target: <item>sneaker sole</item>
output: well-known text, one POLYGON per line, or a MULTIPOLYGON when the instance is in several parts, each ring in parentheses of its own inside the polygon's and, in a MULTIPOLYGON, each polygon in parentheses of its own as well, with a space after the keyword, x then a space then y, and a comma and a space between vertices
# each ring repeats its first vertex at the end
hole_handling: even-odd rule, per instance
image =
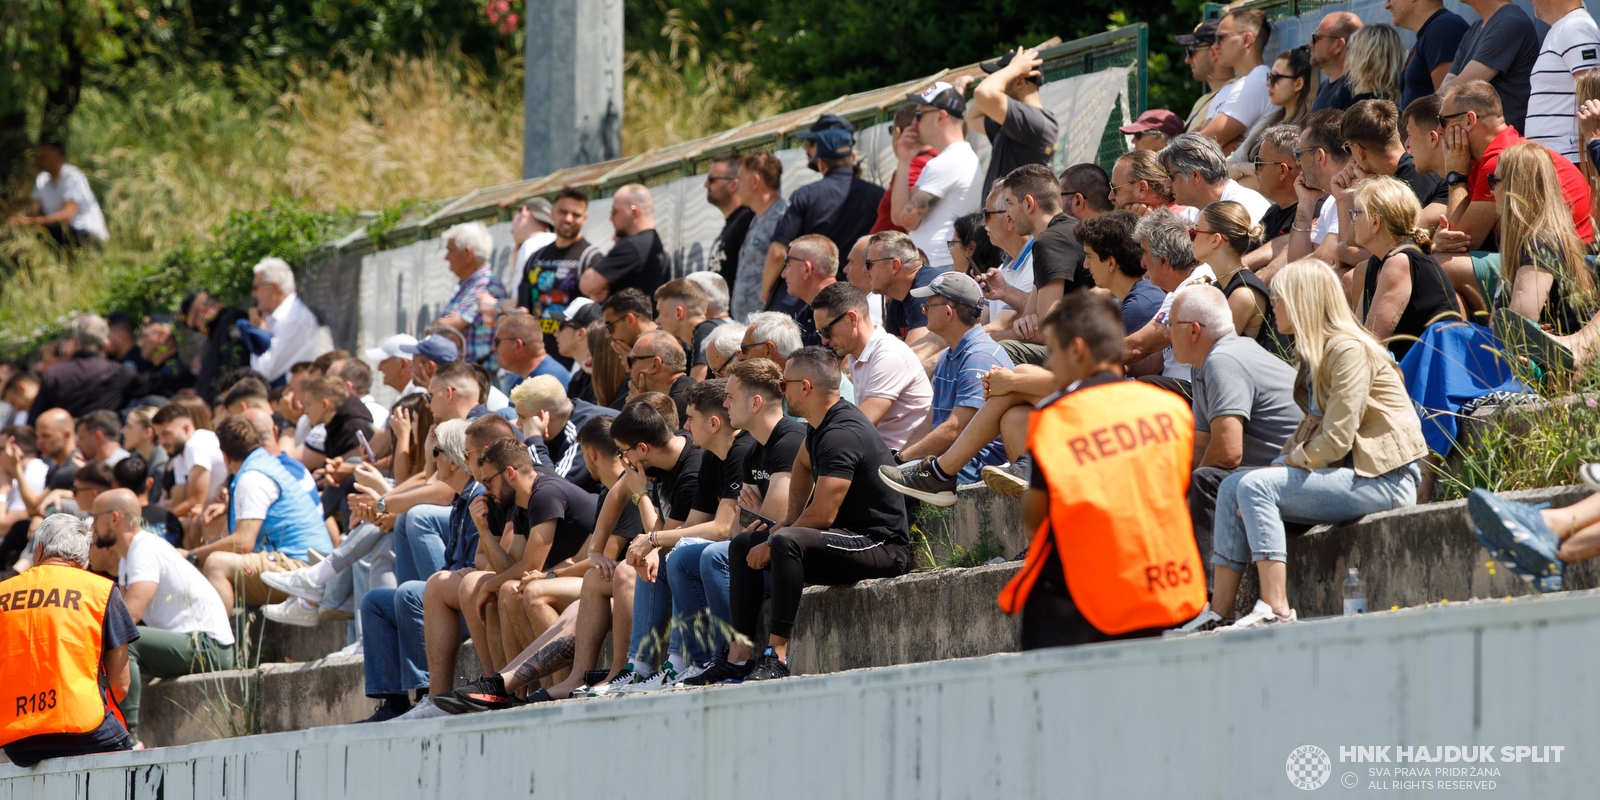
POLYGON ((1475 490, 1468 498, 1469 515, 1478 531, 1502 551, 1512 556, 1519 565, 1535 577, 1546 577, 1557 573, 1558 568, 1554 561, 1527 544, 1516 540, 1515 536, 1497 510, 1498 498, 1481 490, 1475 490))
POLYGON ((1600 465, 1586 465, 1580 468, 1579 475, 1581 482, 1592 488, 1600 488, 1600 465), (1591 471, 1590 467, 1597 467, 1591 471))
POLYGON ((987 466, 980 471, 983 482, 992 490, 1001 495, 1012 498, 1022 498, 1028 486, 1027 482, 1019 477, 998 468, 987 466))
POLYGON ((286 585, 279 585, 268 579, 273 573, 265 573, 261 577, 262 582, 274 591, 283 594, 301 599, 313 604, 320 604, 322 597, 321 593, 314 595, 286 585))
POLYGON ((264 615, 268 621, 278 624, 309 628, 315 628, 321 623, 320 619, 307 620, 295 619, 282 619, 264 615))
POLYGON ((917 499, 939 507, 951 507, 957 504, 957 496, 954 492, 932 493, 916 489, 897 482, 879 472, 880 477, 887 486, 896 492, 913 497, 917 499))

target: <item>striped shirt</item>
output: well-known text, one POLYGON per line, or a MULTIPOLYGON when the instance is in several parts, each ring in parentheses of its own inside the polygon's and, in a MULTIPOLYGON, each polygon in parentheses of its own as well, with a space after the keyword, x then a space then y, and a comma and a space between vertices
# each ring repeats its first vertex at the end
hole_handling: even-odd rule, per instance
POLYGON ((1600 66, 1600 29, 1591 15, 1581 7, 1570 12, 1552 25, 1544 39, 1530 78, 1530 93, 1524 134, 1528 140, 1541 143, 1577 164, 1579 157, 1577 141, 1575 74, 1600 66))
MULTIPOLYGON (((936 428, 949 418, 956 407, 981 408, 985 400, 982 379, 994 365, 1012 370, 1014 364, 1002 348, 979 326, 973 326, 956 344, 944 352, 936 364, 932 380, 933 402, 930 420, 930 428, 936 428)), ((1003 446, 998 437, 983 449, 975 459, 982 465, 1001 465, 1007 462, 1003 446)))

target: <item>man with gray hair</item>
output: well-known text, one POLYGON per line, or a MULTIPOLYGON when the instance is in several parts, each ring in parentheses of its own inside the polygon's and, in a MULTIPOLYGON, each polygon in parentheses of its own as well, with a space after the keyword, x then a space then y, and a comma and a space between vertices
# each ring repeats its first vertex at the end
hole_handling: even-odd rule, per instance
POLYGON ((727 322, 730 318, 730 292, 728 283, 722 276, 714 272, 701 270, 684 275, 685 279, 695 282, 707 295, 707 318, 727 322))
POLYGON ((71 358, 57 364, 40 377, 38 390, 28 414, 29 421, 37 420, 47 411, 53 408, 64 409, 76 419, 96 410, 118 410, 125 405, 126 395, 135 378, 133 371, 125 365, 107 359, 102 355, 110 328, 104 318, 86 313, 73 321, 72 333, 77 349, 71 358))
POLYGON ((0 705, 0 744, 11 762, 26 769, 45 759, 132 749, 133 742, 116 709, 132 685, 127 646, 141 636, 118 588, 108 579, 88 571, 91 541, 90 524, 68 514, 54 514, 44 520, 37 533, 32 568, 0 584, 0 680, 8 691, 7 701, 0 705))
POLYGON ((663 243, 655 228, 653 196, 648 188, 640 184, 628 184, 619 188, 613 197, 610 218, 617 237, 616 242, 598 264, 585 270, 580 277, 579 290, 596 302, 602 302, 614 293, 630 288, 637 289, 649 298, 666 279, 668 270, 663 243))
POLYGON ((837 281, 839 252, 833 241, 819 234, 808 234, 792 240, 781 275, 786 283, 789 293, 803 304, 794 317, 801 330, 802 343, 806 346, 821 344, 810 303, 821 290, 837 281))
MULTIPOLYGON (((280 258, 268 257, 255 264, 252 292, 258 306, 249 310, 250 325, 265 332, 270 338, 263 349, 252 346, 251 367, 264 375, 272 386, 284 385, 292 364, 313 360, 323 352, 318 347, 320 324, 315 314, 297 295, 294 273, 287 262, 280 258)), ((246 344, 259 340, 246 336, 246 344)))
MULTIPOLYGON (((1227 298, 1210 286, 1188 286, 1174 293, 1169 323, 1174 357, 1191 368, 1195 433, 1193 465, 1188 502, 1197 543, 1210 580, 1209 559, 1216 499, 1221 481, 1236 471, 1270 466, 1304 415, 1294 399, 1295 368, 1265 350, 1254 340, 1236 335, 1227 298)), ((1222 619, 1222 615, 1208 608, 1184 628, 1195 631, 1222 619)))
POLYGON ((1189 226, 1168 209, 1156 209, 1146 214, 1136 226, 1134 236, 1142 245, 1142 264, 1147 272, 1146 278, 1167 294, 1161 308, 1147 325, 1126 338, 1124 365, 1135 364, 1159 350, 1163 351, 1164 366, 1160 376, 1146 376, 1140 379, 1189 397, 1190 366, 1176 361, 1171 349, 1171 332, 1167 325, 1176 291, 1186 286, 1198 284, 1215 284, 1216 278, 1209 266, 1196 260, 1188 233, 1189 226))
POLYGON ((1174 138, 1160 153, 1160 160, 1169 175, 1174 202, 1191 208, 1185 212, 1184 221, 1192 226, 1198 218, 1199 211, 1214 201, 1229 200, 1240 203, 1248 211, 1253 222, 1259 222, 1272 204, 1258 193, 1230 179, 1222 148, 1212 138, 1198 134, 1183 134, 1174 138))
POLYGON ((749 323, 739 348, 739 360, 750 360, 758 358, 765 358, 781 365, 785 363, 788 356, 803 346, 799 326, 791 316, 777 312, 758 312, 750 315, 749 323))
POLYGON ((461 332, 467 346, 461 359, 474 363, 484 363, 492 358, 493 330, 492 313, 509 293, 501 281, 493 273, 488 261, 493 250, 493 238, 483 222, 468 222, 451 226, 443 235, 446 247, 445 259, 451 271, 460 283, 455 293, 443 308, 437 322, 461 332))
POLYGON ((1263 229, 1263 244, 1243 257, 1243 264, 1259 274, 1270 267, 1272 272, 1287 263, 1287 249, 1299 202, 1295 184, 1301 172, 1299 160, 1294 155, 1300 136, 1300 126, 1292 124, 1280 124, 1266 129, 1261 135, 1256 164, 1257 189, 1272 205, 1259 221, 1263 229))
POLYGON ((726 376, 726 368, 739 359, 741 344, 747 331, 747 326, 733 321, 716 328, 706 338, 706 362, 708 369, 707 378, 714 379, 726 376))
POLYGON ((688 366, 684 348, 675 336, 666 330, 658 329, 640 334, 626 360, 632 387, 636 395, 646 392, 660 392, 669 395, 677 407, 680 421, 687 419, 687 391, 696 383, 687 373, 688 366))

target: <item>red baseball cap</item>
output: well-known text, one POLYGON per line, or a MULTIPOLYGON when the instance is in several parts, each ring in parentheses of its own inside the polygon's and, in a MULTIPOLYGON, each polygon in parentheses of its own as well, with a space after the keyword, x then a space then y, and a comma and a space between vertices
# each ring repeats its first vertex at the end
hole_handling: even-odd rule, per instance
POLYGON ((1134 123, 1119 128, 1120 132, 1127 135, 1149 131, 1158 131, 1170 137, 1179 135, 1184 132, 1184 125, 1181 119, 1170 110, 1160 109, 1152 109, 1141 114, 1134 123))

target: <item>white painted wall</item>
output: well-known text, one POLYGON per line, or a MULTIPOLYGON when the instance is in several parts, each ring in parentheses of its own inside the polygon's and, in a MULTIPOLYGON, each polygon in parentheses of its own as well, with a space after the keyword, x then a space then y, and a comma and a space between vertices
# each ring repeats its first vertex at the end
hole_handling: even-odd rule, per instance
MULTIPOLYGON (((1494 763, 1496 789, 1475 796, 1589 798, 1600 779, 1600 733, 1591 713, 1600 706, 1600 684, 1587 676, 1600 657, 1600 592, 1573 595, 1460 604, 1219 635, 1094 646, 841 673, 767 683, 553 704, 538 708, 418 722, 347 726, 45 763, 28 771, 0 766, 0 800, 77 800, 81 798, 422 798, 547 797, 796 798, 1284 798, 1305 796, 1288 782, 1286 763, 1296 747, 1313 744, 1331 755, 1331 776, 1322 796, 1370 796, 1368 768, 1396 765, 1339 763, 1341 746, 1495 746, 1563 746, 1562 763, 1494 763), (1340 787, 1343 774, 1353 773, 1359 792, 1340 787)), ((1384 791, 1389 796, 1434 797, 1455 791, 1384 791)))

